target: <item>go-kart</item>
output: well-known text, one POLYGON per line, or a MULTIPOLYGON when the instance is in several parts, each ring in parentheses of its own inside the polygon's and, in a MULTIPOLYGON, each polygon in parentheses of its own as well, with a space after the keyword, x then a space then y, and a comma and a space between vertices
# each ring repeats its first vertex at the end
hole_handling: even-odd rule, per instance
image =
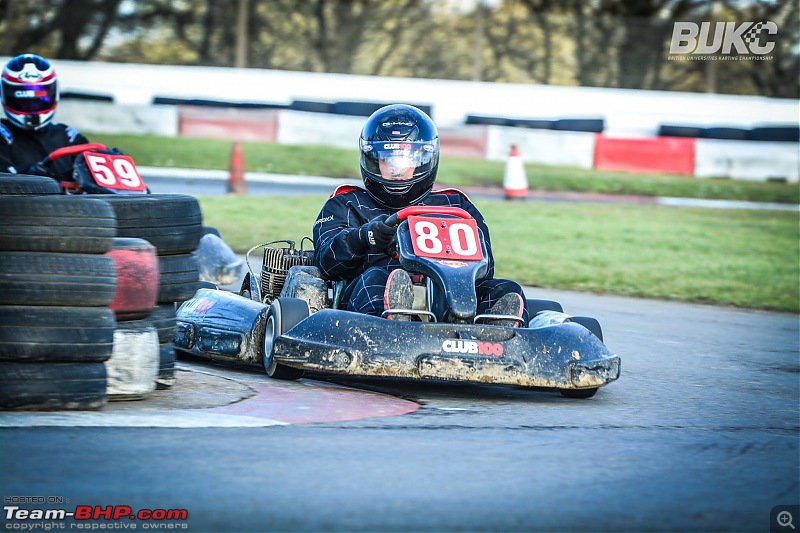
POLYGON ((117 150, 98 143, 86 143, 56 149, 36 165, 37 174, 46 175, 58 180, 63 192, 67 194, 135 194, 150 193, 141 177, 132 158, 123 154, 117 150), (63 156, 75 156, 71 176, 67 177, 52 175, 52 163, 63 156))
MULTIPOLYGON (((150 190, 139 173, 132 157, 123 154, 118 150, 99 143, 87 143, 57 148, 35 166, 38 174, 49 176, 58 181, 63 194, 112 194, 116 195, 141 194, 149 194, 150 190), (65 156, 75 156, 72 167, 70 176, 59 176, 54 173, 52 163, 65 156)), ((198 262, 200 279, 220 283, 230 283, 238 278, 243 265, 230 248, 222 239, 216 228, 204 227, 204 234, 193 254, 198 262)))
POLYGON ((379 318, 342 309, 341 294, 343 283, 328 283, 320 277, 309 250, 297 250, 290 240, 288 248, 266 248, 260 276, 251 270, 238 293, 205 287, 179 308, 173 345, 180 350, 216 360, 262 365, 270 378, 298 379, 306 370, 338 374, 496 383, 557 390, 566 397, 587 398, 620 376, 620 359, 604 345, 599 324, 594 318, 566 315, 558 302, 528 299, 529 323, 516 316, 477 314, 475 283, 488 269, 485 240, 474 219, 461 208, 416 206, 402 210, 388 219, 386 224, 399 224, 396 239, 396 254, 403 268, 413 274, 415 295, 412 309, 389 309, 379 318))

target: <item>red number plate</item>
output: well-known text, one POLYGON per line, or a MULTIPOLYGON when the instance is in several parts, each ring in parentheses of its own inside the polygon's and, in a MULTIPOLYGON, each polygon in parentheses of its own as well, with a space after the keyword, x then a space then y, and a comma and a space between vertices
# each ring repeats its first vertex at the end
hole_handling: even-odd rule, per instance
POLYGON ((109 189, 131 191, 146 192, 146 187, 138 172, 132 158, 128 156, 111 154, 104 154, 92 152, 85 152, 84 157, 93 178, 98 185, 109 189))
POLYGON ((414 252, 419 257, 471 261, 482 260, 483 256, 476 220, 472 219, 461 219, 420 216, 408 216, 408 221, 414 252))

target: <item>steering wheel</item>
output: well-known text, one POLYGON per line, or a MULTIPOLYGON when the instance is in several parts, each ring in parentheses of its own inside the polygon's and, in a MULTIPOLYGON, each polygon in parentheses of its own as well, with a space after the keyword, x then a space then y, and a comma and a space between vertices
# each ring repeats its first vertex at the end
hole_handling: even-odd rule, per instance
POLYGON ((49 164, 59 158, 69 155, 73 155, 85 152, 91 150, 107 150, 107 146, 99 143, 85 143, 83 144, 68 146, 56 149, 39 162, 32 167, 45 174, 46 175, 53 175, 49 168, 49 164))
POLYGON ((464 219, 469 219, 474 218, 469 213, 460 207, 450 206, 409 206, 391 215, 386 219, 385 224, 391 226, 395 226, 410 216, 421 215, 439 214, 444 215, 449 215, 464 219))

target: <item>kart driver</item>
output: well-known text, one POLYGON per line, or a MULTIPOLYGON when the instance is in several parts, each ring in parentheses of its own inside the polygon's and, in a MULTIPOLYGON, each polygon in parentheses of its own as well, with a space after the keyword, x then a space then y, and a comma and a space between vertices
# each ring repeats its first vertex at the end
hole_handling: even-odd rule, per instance
MULTIPOLYGON (((386 309, 411 309, 413 293, 411 278, 389 251, 398 227, 384 223, 390 215, 408 206, 417 205, 460 207, 470 213, 485 237, 488 265, 486 276, 476 281, 477 312, 517 316, 527 321, 522 287, 512 281, 493 278, 494 266, 488 229, 481 214, 463 193, 454 189, 432 192, 439 164, 439 139, 436 126, 426 114, 413 106, 397 104, 380 108, 367 119, 360 137, 360 165, 364 188, 353 186, 340 186, 324 205, 313 227, 315 262, 323 277, 332 281, 346 281, 341 300, 348 310, 379 316, 386 309), (402 142, 405 149, 385 150, 387 141, 402 142)), ((411 320, 408 315, 397 314, 389 318, 400 320, 411 320)), ((510 326, 519 324, 509 319, 497 323, 510 326)))
POLYGON ((43 168, 37 164, 55 150, 67 146, 87 143, 88 139, 71 127, 52 122, 59 98, 59 91, 56 73, 50 63, 42 57, 32 54, 23 54, 13 58, 5 65, 0 82, 0 100, 7 118, 0 120, 0 172, 55 176, 69 176, 72 171, 74 156, 64 156, 50 163, 49 168, 43 168))

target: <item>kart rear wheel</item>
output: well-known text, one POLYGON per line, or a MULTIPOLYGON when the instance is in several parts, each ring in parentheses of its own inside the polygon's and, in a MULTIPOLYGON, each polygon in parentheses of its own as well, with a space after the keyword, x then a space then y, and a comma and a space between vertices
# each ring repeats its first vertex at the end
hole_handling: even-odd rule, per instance
POLYGON ((265 370, 268 376, 275 379, 290 380, 296 380, 304 375, 304 370, 291 367, 279 363, 273 358, 274 342, 277 337, 284 334, 301 321, 309 316, 308 304, 304 300, 293 298, 278 298, 272 303, 268 312, 263 345, 263 362, 265 370))
POLYGON ((559 391, 561 395, 567 398, 576 399, 586 399, 590 398, 594 396, 598 390, 598 388, 589 388, 587 389, 560 389, 559 391))
POLYGON ((563 313, 563 308, 560 303, 552 300, 532 299, 527 299, 526 303, 529 316, 533 317, 541 311, 554 311, 563 313))
POLYGON ((602 329, 600 325, 598 320, 592 317, 584 316, 573 316, 569 318, 570 322, 576 323, 582 326, 588 330, 594 335, 602 342, 603 340, 603 336, 602 329))

